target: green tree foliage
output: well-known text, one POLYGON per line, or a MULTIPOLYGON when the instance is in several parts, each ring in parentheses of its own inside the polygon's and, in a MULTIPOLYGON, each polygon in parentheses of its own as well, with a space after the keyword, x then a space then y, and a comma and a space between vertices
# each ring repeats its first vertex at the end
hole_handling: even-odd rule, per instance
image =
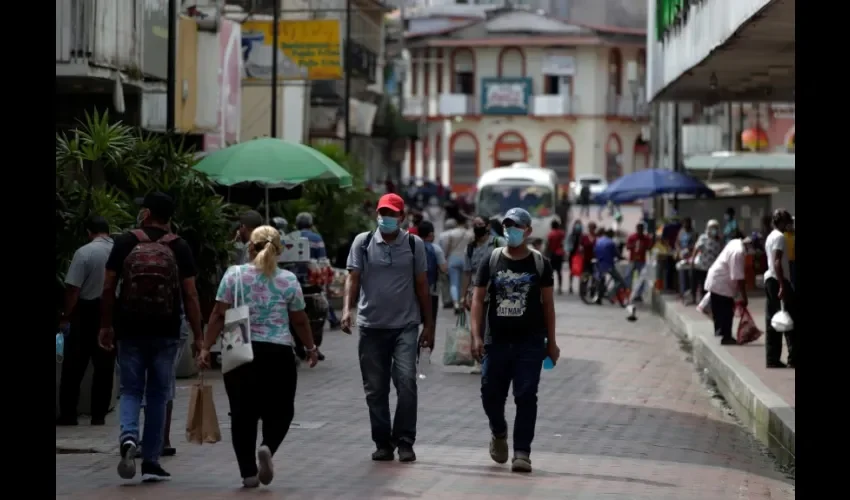
POLYGON ((216 291, 221 270, 227 266, 232 237, 230 223, 236 212, 217 195, 210 180, 192 168, 195 162, 194 153, 174 138, 145 134, 121 123, 111 123, 106 113, 95 112, 87 117, 69 134, 56 135, 56 279, 60 288, 74 251, 86 242, 85 221, 91 215, 101 215, 109 221, 113 232, 120 232, 133 227, 139 209, 133 201, 151 191, 163 191, 175 199, 176 211, 172 222, 173 228, 193 249, 199 273, 197 281, 203 304, 210 304, 216 291))

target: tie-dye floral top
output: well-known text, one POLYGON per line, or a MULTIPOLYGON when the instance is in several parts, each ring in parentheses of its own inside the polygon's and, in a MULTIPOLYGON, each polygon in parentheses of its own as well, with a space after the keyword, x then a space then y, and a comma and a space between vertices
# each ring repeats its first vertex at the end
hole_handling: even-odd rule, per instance
POLYGON ((234 295, 237 277, 241 288, 239 301, 244 300, 250 311, 251 335, 252 342, 266 342, 287 345, 293 345, 292 335, 289 318, 289 311, 303 311, 306 306, 301 287, 295 275, 289 271, 278 269, 273 278, 267 277, 251 263, 230 267, 225 274, 218 289, 216 300, 234 305, 234 295))

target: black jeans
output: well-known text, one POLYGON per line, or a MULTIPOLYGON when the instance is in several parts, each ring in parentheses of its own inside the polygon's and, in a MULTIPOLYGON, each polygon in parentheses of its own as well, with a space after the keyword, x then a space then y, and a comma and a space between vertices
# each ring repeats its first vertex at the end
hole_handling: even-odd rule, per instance
POLYGON ((256 447, 259 420, 262 420, 262 444, 269 447, 272 454, 276 452, 287 434, 294 416, 294 405, 297 383, 297 371, 293 347, 265 342, 256 342, 252 344, 254 360, 223 375, 224 382, 230 406, 232 442, 242 478, 255 476, 258 472, 256 460, 256 447))
POLYGON ((482 365, 482 377, 481 394, 483 406, 493 434, 498 436, 507 434, 508 426, 505 417, 505 407, 509 389, 512 385, 516 410, 513 435, 513 447, 515 451, 530 453, 535 432, 538 400, 537 396, 543 359, 547 356, 543 336, 531 336, 523 341, 508 344, 502 343, 486 345, 482 365))
POLYGON ((440 305, 440 299, 438 295, 431 295, 432 317, 433 315, 432 319, 436 324, 436 320, 440 305))
POLYGON ((78 301, 75 317, 72 319, 70 333, 66 340, 60 391, 60 413, 63 418, 76 418, 80 392, 80 385, 91 359, 93 371, 91 393, 91 415, 93 419, 104 418, 108 411, 112 396, 115 367, 115 354, 99 347, 98 340, 100 321, 100 299, 78 301))
POLYGON ((734 298, 720 295, 715 293, 710 293, 710 299, 711 311, 713 319, 715 331, 715 335, 724 338, 733 338, 732 332, 735 313, 735 303, 734 298))
POLYGON ((704 286, 707 275, 707 271, 694 268, 691 275, 691 287, 690 292, 695 303, 698 299, 698 292, 704 292, 704 286))
POLYGON ((361 372, 370 418, 372 439, 379 448, 393 447, 402 441, 410 445, 414 444, 416 436, 418 402, 416 364, 418 349, 419 325, 413 325, 408 327, 395 329, 359 328, 360 334, 358 348, 361 372), (396 388, 397 394, 397 404, 395 416, 391 423, 389 399, 390 383, 391 379, 396 388))
MULTIPOLYGON (((780 362, 782 351, 782 333, 776 331, 771 325, 771 320, 774 315, 781 310, 783 301, 785 306, 785 311, 791 316, 792 320, 796 319, 796 300, 794 288, 789 281, 785 279, 784 290, 784 300, 780 301, 778 297, 779 287, 779 281, 774 278, 765 279, 766 302, 766 336, 765 340, 766 350, 766 361, 768 365, 780 362)), ((784 333, 788 351, 788 363, 795 364, 795 330, 784 333)))

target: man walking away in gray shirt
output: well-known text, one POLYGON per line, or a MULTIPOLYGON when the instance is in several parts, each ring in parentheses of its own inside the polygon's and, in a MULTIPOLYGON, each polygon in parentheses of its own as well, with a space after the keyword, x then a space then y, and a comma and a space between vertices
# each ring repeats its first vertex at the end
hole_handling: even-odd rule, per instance
POLYGON ((105 275, 105 264, 114 244, 109 235, 109 224, 103 217, 93 216, 87 221, 86 228, 90 242, 78 249, 74 255, 65 279, 66 289, 65 307, 59 326, 64 331, 70 326, 70 335, 67 335, 60 390, 60 414, 56 425, 77 425, 77 408, 80 392, 80 385, 91 359, 94 368, 91 392, 91 425, 104 425, 104 421, 112 396, 115 360, 114 354, 98 347, 98 337, 100 317, 100 301, 105 275))
POLYGON ((237 253, 235 265, 247 264, 248 260, 248 251, 247 244, 250 240, 250 236, 254 229, 264 224, 264 220, 261 214, 253 210, 249 210, 240 215, 240 224, 236 235, 237 253))
POLYGON ((397 194, 386 194, 378 202, 378 230, 359 234, 354 240, 347 261, 348 277, 346 281, 344 308, 341 323, 343 331, 351 333, 352 311, 356 308, 356 318, 359 329, 359 360, 370 418, 372 438, 377 447, 371 458, 377 461, 393 461, 396 446, 400 463, 416 461, 413 445, 415 441, 418 405, 416 363, 419 348, 433 348, 434 324, 432 315, 425 246, 420 238, 400 229, 404 214, 404 201, 397 194), (391 423, 389 400, 390 379, 394 383, 397 393, 397 407, 395 417, 391 423), (419 324, 423 324, 423 335, 418 339, 419 324))

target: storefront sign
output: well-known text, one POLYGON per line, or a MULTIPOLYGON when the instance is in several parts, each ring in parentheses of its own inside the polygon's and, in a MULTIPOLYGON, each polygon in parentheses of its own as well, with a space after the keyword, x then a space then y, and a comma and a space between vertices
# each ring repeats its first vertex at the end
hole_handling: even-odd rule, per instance
POLYGON ((532 91, 532 78, 482 78, 481 113, 492 115, 527 115, 530 110, 530 103, 532 91))
MULTIPOLYGON (((342 80, 342 67, 339 19, 323 19, 321 20, 288 20, 279 22, 279 65, 278 72, 280 80, 342 80)), ((271 75, 273 50, 272 43, 273 33, 271 21, 250 20, 242 23, 242 39, 245 79, 251 81, 269 81, 271 75)))

